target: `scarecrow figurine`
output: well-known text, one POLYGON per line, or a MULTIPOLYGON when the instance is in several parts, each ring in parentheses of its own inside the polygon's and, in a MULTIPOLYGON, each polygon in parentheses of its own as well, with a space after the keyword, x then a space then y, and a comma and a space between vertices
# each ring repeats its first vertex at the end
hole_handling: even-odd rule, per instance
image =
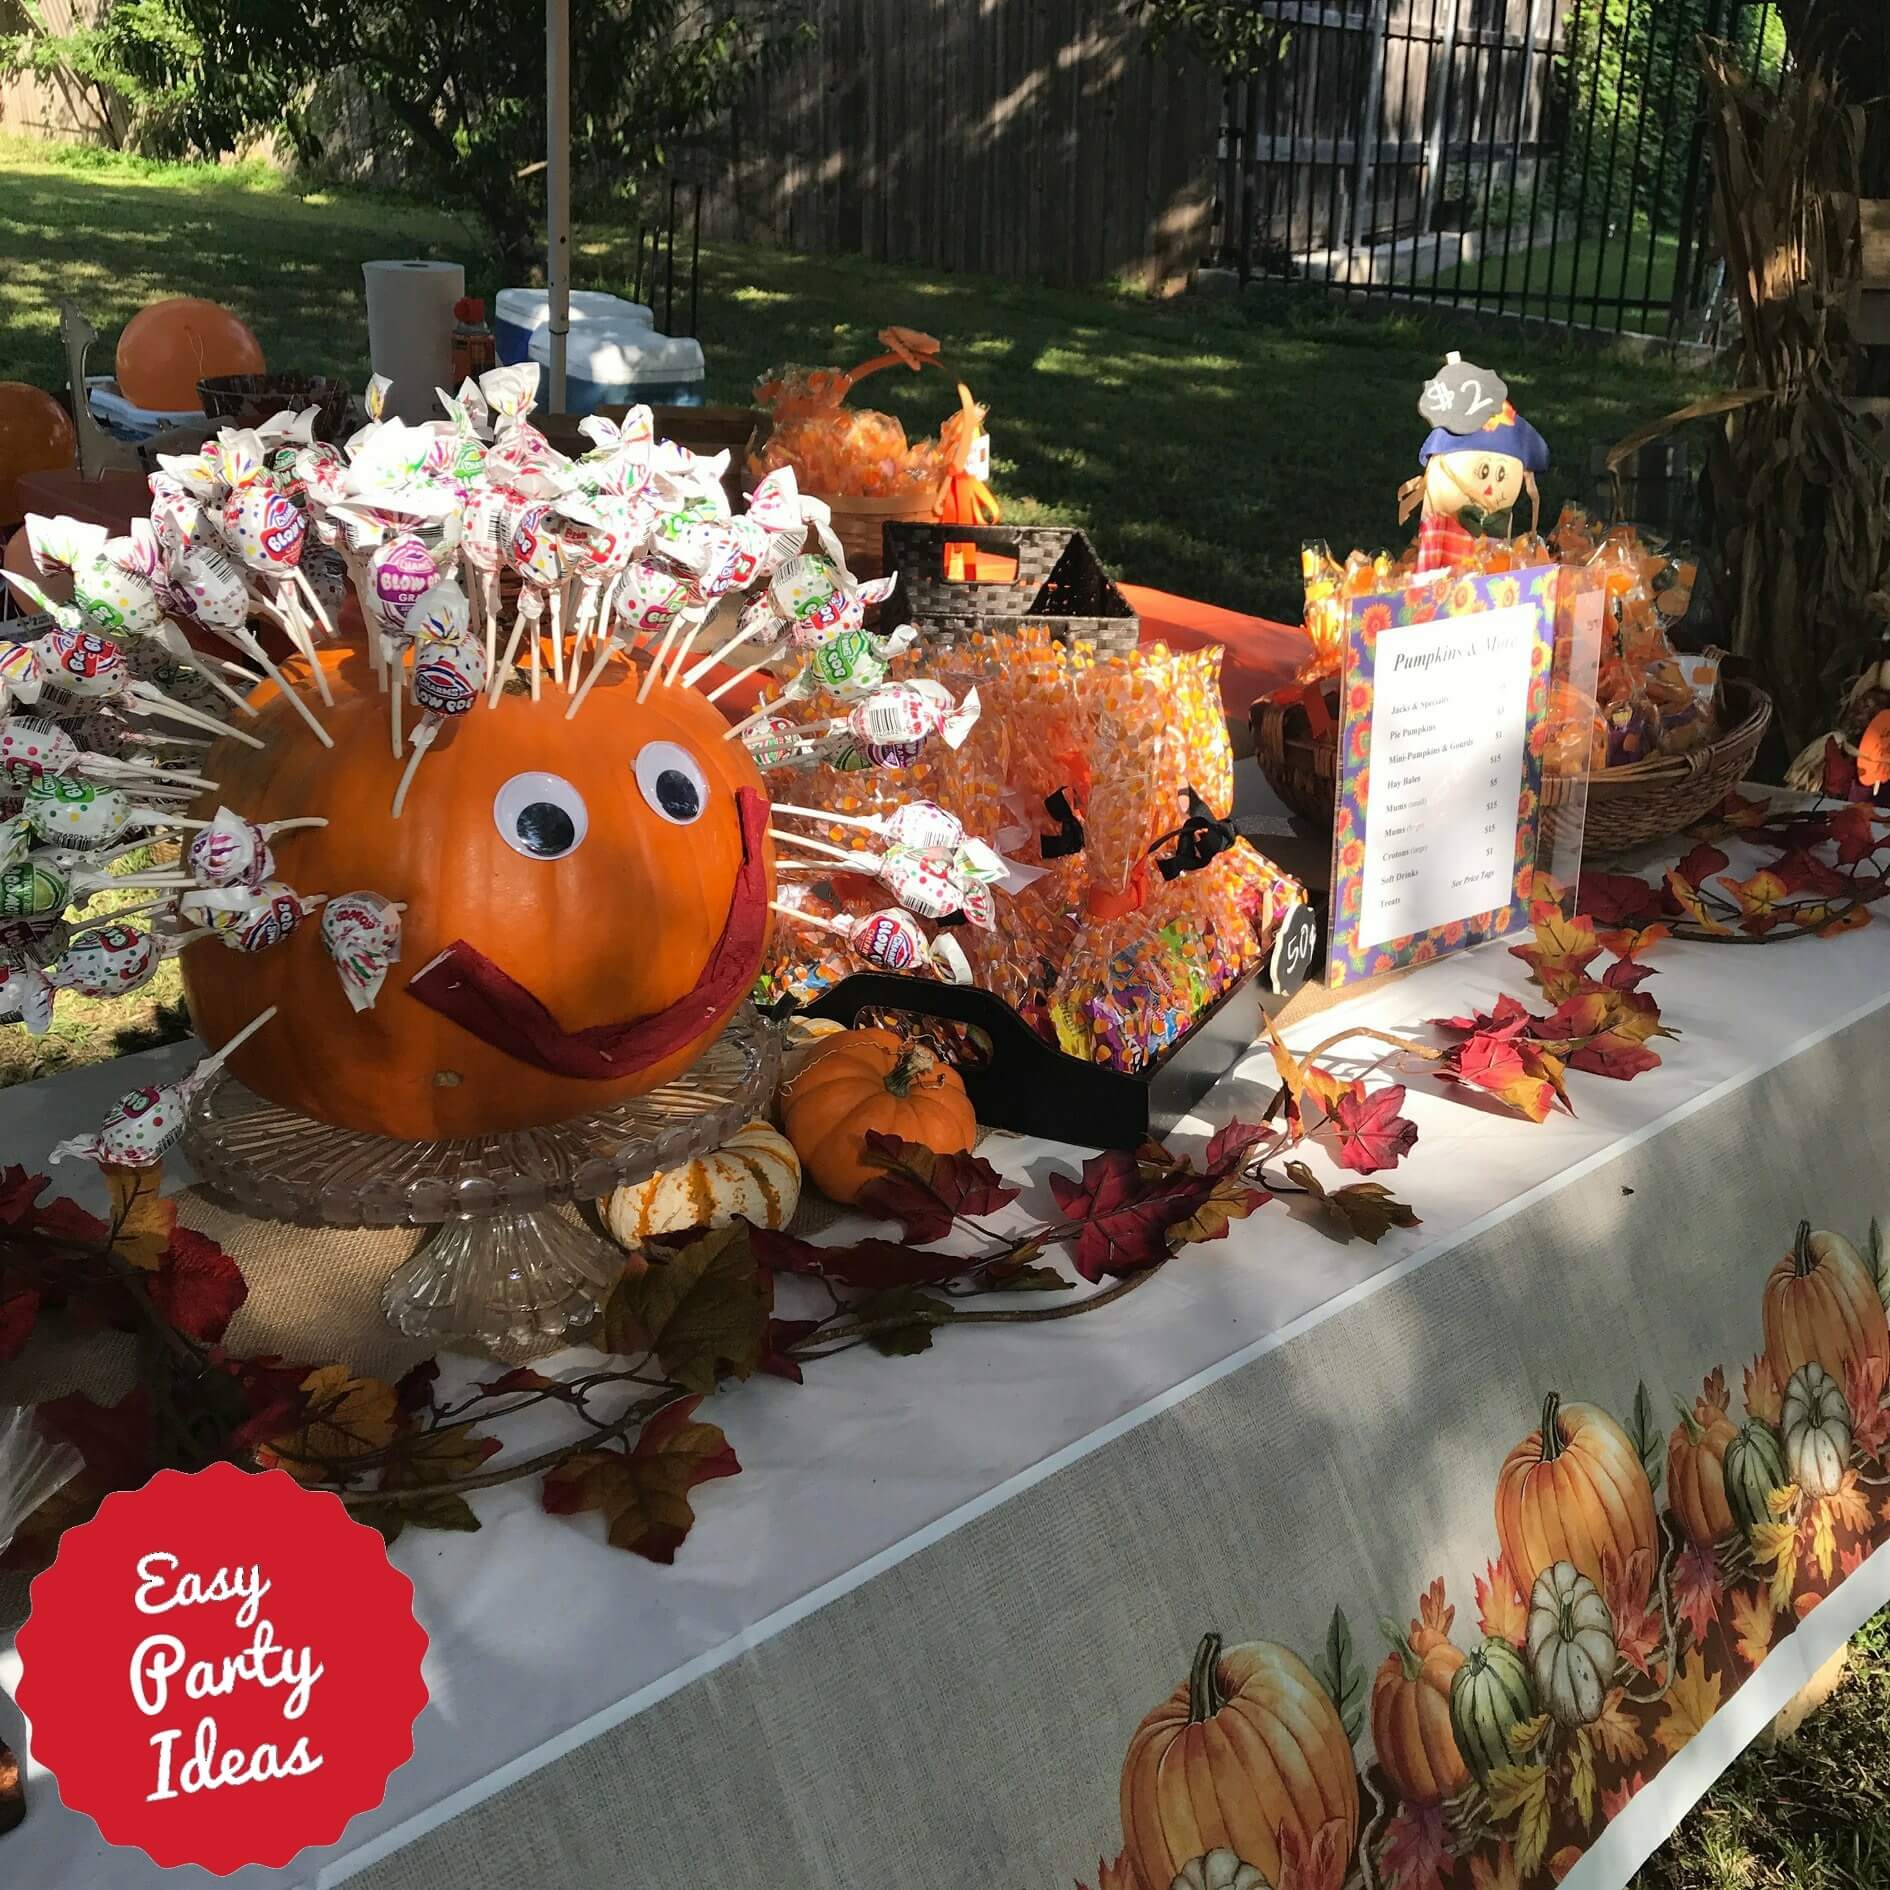
POLYGON ((1531 504, 1530 530, 1536 529, 1540 500, 1535 476, 1549 465, 1548 447, 1536 429, 1515 412, 1501 378, 1451 352, 1418 401, 1419 413, 1434 424, 1419 452, 1420 474, 1400 488, 1400 523, 1421 506, 1417 561, 1420 571, 1457 564, 1475 553, 1480 539, 1512 536, 1511 515, 1518 496, 1526 490, 1531 504))

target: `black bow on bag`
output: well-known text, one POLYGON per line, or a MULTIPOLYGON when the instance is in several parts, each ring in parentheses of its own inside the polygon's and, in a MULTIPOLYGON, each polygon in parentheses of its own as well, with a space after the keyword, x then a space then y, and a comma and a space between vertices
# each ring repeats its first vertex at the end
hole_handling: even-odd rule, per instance
POLYGON ((1041 859, 1047 861, 1068 856, 1081 851, 1085 844, 1084 826, 1070 805, 1067 788, 1060 788, 1044 799, 1045 811, 1057 822, 1057 833, 1041 837, 1039 850, 1041 859))
POLYGON ((1171 881, 1182 874, 1199 870, 1235 844, 1238 835, 1231 819, 1217 819, 1199 793, 1190 786, 1186 790, 1188 814, 1179 828, 1158 838, 1148 850, 1151 854, 1171 841, 1176 842, 1173 852, 1158 860, 1157 865, 1163 879, 1171 881))

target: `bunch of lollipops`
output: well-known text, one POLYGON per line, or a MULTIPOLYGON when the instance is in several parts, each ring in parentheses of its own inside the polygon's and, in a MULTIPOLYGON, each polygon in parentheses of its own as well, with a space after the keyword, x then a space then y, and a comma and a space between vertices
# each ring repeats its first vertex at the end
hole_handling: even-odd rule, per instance
MULTIPOLYGON (((61 992, 118 997, 150 981, 165 958, 202 943, 224 948, 245 1021, 205 1017, 207 980, 185 969, 198 1026, 225 1058, 280 1011, 274 1035, 317 1027, 283 984, 237 967, 285 945, 314 912, 349 1014, 371 1020, 419 902, 431 958, 406 988, 504 1058, 618 1093, 675 1066, 683 1025, 649 1010, 622 1024, 568 1025, 454 934, 458 914, 430 914, 420 861, 481 811, 447 802, 491 791, 453 767, 411 842, 387 839, 426 797, 421 760, 489 716, 543 764, 555 723, 559 752, 584 750, 586 701, 610 698, 608 740, 632 743, 622 711, 670 691, 714 703, 754 671, 783 664, 844 699, 844 712, 815 727, 767 712, 715 735, 741 763, 741 872, 765 852, 764 908, 774 910, 772 837, 753 757, 893 766, 935 736, 956 747, 978 714, 976 695, 887 680, 887 664, 915 633, 872 634, 864 613, 892 587, 854 579, 822 504, 800 493, 790 469, 769 474, 737 515, 722 485, 726 463, 656 439, 648 409, 581 423, 590 450, 568 458, 530 423, 535 369, 498 369, 439 397, 445 417, 418 426, 383 416, 386 382, 370 383, 367 425, 339 447, 314 439, 307 413, 222 432, 196 455, 160 458, 149 515, 120 538, 69 519, 29 518, 27 542, 41 573, 66 580, 69 603, 23 581, 45 615, 1 629, 0 763, 0 1016, 43 1031, 61 992), (388 780, 374 851, 337 851, 332 782, 388 780), (379 883, 295 887, 280 874, 275 846, 297 833, 296 877, 389 867, 379 883), (177 863, 134 873, 109 870, 127 851, 175 842, 177 863), (153 895, 145 904, 85 918, 97 895, 130 887, 153 895), (377 763, 361 751, 364 691, 380 701, 377 763), (301 733, 309 760, 243 756, 301 733), (362 629, 342 634, 349 596, 362 629)), ((968 905, 984 924, 1002 863, 967 835, 887 833, 884 880, 901 902, 857 949, 963 976, 951 957, 919 952, 905 915, 968 905)), ((343 1082, 325 1119, 405 1135, 542 1119, 581 1093, 546 1083, 536 1103, 498 1096, 483 1114, 450 1098, 477 1059, 427 1073, 430 1102, 357 1102, 343 1082)), ((768 919, 736 925, 747 882, 732 864, 726 922, 686 999, 694 1031, 717 1030, 755 978, 768 919)), ((635 751, 636 816, 685 829, 700 816, 717 772, 685 744, 646 741, 635 751)), ((113 1162, 155 1162, 183 1131, 185 1086, 129 1096, 81 1151, 113 1162)), ((545 788, 501 835, 513 853, 555 863, 582 843, 587 817, 545 788)), ((557 948, 583 1004, 604 981, 565 913, 557 948)), ((369 1059, 397 1048, 391 1027, 360 1042, 369 1059)), ((495 819, 518 783, 558 780, 541 769, 500 786, 495 819)))

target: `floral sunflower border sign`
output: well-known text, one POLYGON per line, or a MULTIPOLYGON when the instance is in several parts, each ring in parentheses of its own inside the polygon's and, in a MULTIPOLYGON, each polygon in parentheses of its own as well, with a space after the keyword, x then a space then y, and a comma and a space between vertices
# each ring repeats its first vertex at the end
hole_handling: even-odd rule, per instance
POLYGON ((1450 576, 1352 602, 1345 639, 1327 984, 1339 986, 1498 937, 1527 924, 1537 855, 1543 765, 1536 736, 1547 709, 1554 652, 1559 567, 1551 565, 1498 574, 1450 576))

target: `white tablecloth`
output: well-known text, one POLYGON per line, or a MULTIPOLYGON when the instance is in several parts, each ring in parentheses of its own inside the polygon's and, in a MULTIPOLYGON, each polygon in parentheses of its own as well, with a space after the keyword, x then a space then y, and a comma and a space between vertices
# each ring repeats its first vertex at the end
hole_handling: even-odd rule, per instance
MULTIPOLYGON (((1413 1077, 1408 1107, 1422 1138, 1392 1182, 1424 1222, 1372 1246, 1339 1244, 1277 1205, 1185 1257, 1116 1308, 1050 1328, 949 1333, 924 1357, 887 1361, 860 1351, 820 1365, 799 1388, 764 1377, 718 1395, 715 1408, 746 1473, 699 1492, 697 1528, 671 1570, 605 1547, 597 1520, 546 1518, 531 1485, 505 1486, 474 1498, 484 1529, 471 1537, 409 1530, 394 1549, 430 1638, 431 1706, 417 1725, 415 1757, 391 1779, 385 1802, 287 1873, 240 1872, 231 1885, 335 1884, 497 1789, 640 1712, 1081 1458, 1632 1147, 1890 1003, 1890 925, 1842 937, 1761 951, 1667 944, 1654 987, 1677 1041, 1660 1043, 1663 1066, 1631 1083, 1572 1077, 1576 1115, 1533 1126, 1413 1077)), ((160 1873, 138 1854, 110 1849, 30 1771, 34 1803, 26 1826, 0 1844, 0 1884, 111 1890, 212 1883, 202 1872, 160 1873)), ((1434 964, 1311 1020, 1295 1035, 1301 1047, 1352 1022, 1422 1035, 1424 1020, 1485 1006, 1502 990, 1530 999, 1522 966, 1499 946, 1434 964)), ((129 1079, 176 1069, 188 1053, 174 1048, 0 1094, 0 1160, 39 1165, 50 1142, 87 1124, 129 1079)), ((999 1168, 1037 1183, 1079 1164, 1078 1150, 1019 1138, 989 1148, 999 1168)), ((1253 1110, 1269 1068, 1263 1051, 1213 1093, 1197 1129, 1253 1110)), ((67 1163, 58 1186, 81 1196, 96 1190, 96 1176, 67 1163)), ((0 1733, 24 1748, 17 1716, 0 1701, 0 1733)), ((0 1684, 15 1676, 11 1650, 0 1655, 0 1684)))

